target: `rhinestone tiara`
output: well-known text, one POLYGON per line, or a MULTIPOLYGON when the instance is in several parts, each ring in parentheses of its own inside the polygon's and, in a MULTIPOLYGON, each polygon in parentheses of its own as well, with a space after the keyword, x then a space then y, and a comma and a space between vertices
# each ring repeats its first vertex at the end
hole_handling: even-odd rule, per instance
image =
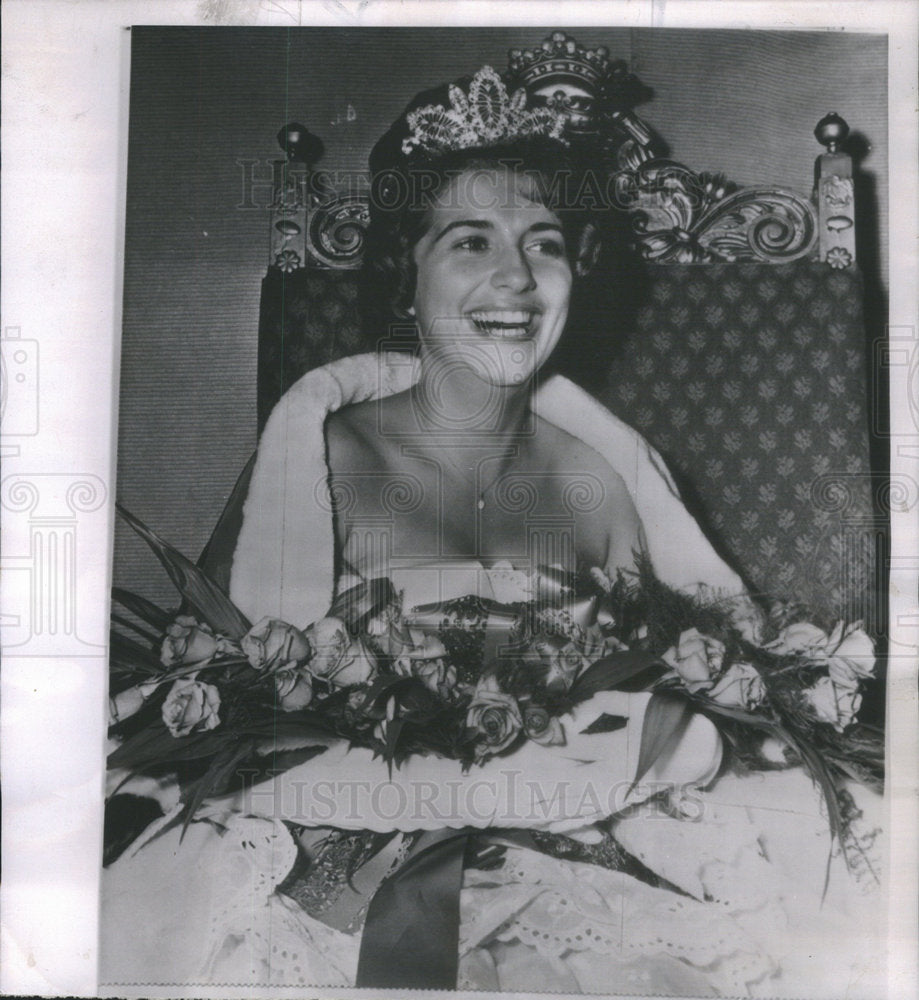
POLYGON ((526 108, 528 93, 523 86, 510 94, 498 73, 491 66, 484 66, 472 77, 466 94, 456 83, 449 86, 450 108, 433 104, 414 109, 405 116, 410 134, 402 142, 402 153, 407 156, 419 151, 434 155, 526 137, 543 136, 568 144, 563 134, 567 121, 566 113, 551 107, 526 108))

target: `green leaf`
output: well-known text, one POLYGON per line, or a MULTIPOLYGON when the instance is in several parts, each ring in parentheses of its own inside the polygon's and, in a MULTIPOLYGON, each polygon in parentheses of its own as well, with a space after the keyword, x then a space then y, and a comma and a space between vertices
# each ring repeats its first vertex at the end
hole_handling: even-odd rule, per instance
POLYGON ((601 691, 612 690, 645 671, 660 666, 659 657, 647 651, 618 651, 601 658, 586 669, 577 677, 569 692, 569 697, 576 703, 587 699, 601 691))
POLYGON ((397 595, 389 578, 380 577, 355 585, 338 596, 334 601, 327 615, 342 619, 352 631, 358 631, 368 619, 379 613, 384 608, 397 600, 397 595))
POLYGON ((603 713, 585 728, 580 733, 587 735, 617 731, 627 726, 629 720, 627 717, 603 713))
POLYGON ((385 743, 383 752, 383 756, 388 766, 390 779, 391 779, 393 764, 396 759, 396 754, 398 742, 404 726, 404 720, 396 718, 385 723, 385 743))
MULTIPOLYGON (((791 745, 803 760, 813 779, 820 787, 826 807, 831 836, 840 844, 844 861, 848 869, 850 863, 843 835, 845 826, 841 811, 835 782, 832 774, 819 753, 805 739, 800 739, 792 732, 784 727, 776 726, 776 733, 791 745)), ((832 843, 827 859, 822 898, 825 899, 828 888, 832 855, 832 843)))
POLYGON ((765 731, 777 731, 778 727, 776 722, 762 716, 747 712, 739 708, 727 707, 709 699, 697 696, 697 702, 700 708, 707 714, 712 714, 725 717, 765 731))
POLYGON ((337 735, 337 729, 333 721, 317 713, 299 713, 277 713, 262 722, 249 723, 233 730, 237 735, 264 738, 286 739, 307 738, 324 738, 337 735))
POLYGON ((121 605, 143 621, 152 626, 159 632, 163 632, 173 618, 171 614, 145 598, 132 592, 116 587, 112 587, 112 600, 121 605))
MULTIPOLYGON (((151 835, 144 842, 144 847, 147 847, 174 828, 182 821, 183 811, 179 811, 167 819, 163 817, 162 825, 151 835)), ((150 825, 155 825, 157 821, 150 825)), ((146 831, 143 836, 147 836, 146 831)))
POLYGON ((195 814, 208 796, 222 793, 226 788, 235 771, 244 760, 254 754, 255 744, 251 741, 243 741, 227 748, 215 758, 204 775, 190 786, 190 794, 187 799, 182 814, 182 829, 181 840, 195 814))
POLYGON ((216 754, 234 738, 233 734, 220 729, 181 737, 173 737, 165 725, 157 724, 140 730, 128 738, 108 756, 108 768, 124 767, 140 769, 146 766, 160 764, 173 764, 183 761, 205 758, 216 754))
POLYGON ((651 697, 645 710, 636 775, 629 790, 630 794, 656 762, 664 766, 671 760, 688 726, 693 714, 693 708, 687 699, 655 692, 651 697))
POLYGON ((164 668, 157 654, 150 648, 119 632, 112 630, 110 634, 110 659, 113 665, 136 670, 146 675, 162 673, 164 668))
POLYGON ((411 686, 415 679, 397 674, 379 674, 371 683, 365 695, 363 711, 370 715, 373 708, 378 705, 382 699, 394 694, 399 687, 405 688, 411 686))
POLYGON ((205 573, 135 517, 120 504, 116 504, 116 509, 137 534, 145 540, 161 563, 172 581, 187 602, 198 615, 217 632, 239 641, 248 631, 251 625, 248 621, 223 592, 205 573))
POLYGON ((113 611, 111 615, 111 621, 113 625, 119 625, 144 638, 152 647, 160 642, 160 636, 150 632, 145 628, 128 618, 113 611))
POLYGON ((425 722, 442 708, 442 701, 417 678, 407 678, 410 683, 406 685, 405 689, 399 692, 399 704, 403 714, 409 718, 425 722))
POLYGON ((256 755, 251 763, 251 769, 247 768, 246 781, 253 785, 272 778, 325 752, 328 746, 312 744, 313 745, 285 748, 262 754, 262 748, 256 748, 256 755))

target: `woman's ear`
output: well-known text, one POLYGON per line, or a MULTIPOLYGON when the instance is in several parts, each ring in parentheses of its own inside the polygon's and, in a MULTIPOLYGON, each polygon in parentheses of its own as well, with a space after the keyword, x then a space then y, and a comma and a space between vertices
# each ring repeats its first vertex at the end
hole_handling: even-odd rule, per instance
POLYGON ((575 272, 578 277, 583 278, 593 270, 599 258, 601 247, 600 232, 596 224, 588 222, 582 230, 575 259, 575 272))
POLYGON ((404 320, 410 320, 415 318, 415 309, 413 305, 406 307, 399 305, 393 307, 393 313, 397 319, 404 320))

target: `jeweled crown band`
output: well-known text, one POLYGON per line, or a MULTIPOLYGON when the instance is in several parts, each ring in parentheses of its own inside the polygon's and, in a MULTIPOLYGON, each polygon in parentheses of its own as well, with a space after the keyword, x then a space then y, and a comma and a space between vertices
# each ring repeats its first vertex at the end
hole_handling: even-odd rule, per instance
POLYGON ((406 116, 410 135, 402 141, 402 153, 408 157, 419 150, 429 155, 434 155, 541 135, 568 144, 563 134, 568 119, 564 113, 551 107, 527 108, 528 95, 523 86, 510 94, 498 73, 491 66, 483 66, 472 78, 466 94, 456 83, 449 86, 450 108, 440 104, 425 105, 410 112, 406 116))

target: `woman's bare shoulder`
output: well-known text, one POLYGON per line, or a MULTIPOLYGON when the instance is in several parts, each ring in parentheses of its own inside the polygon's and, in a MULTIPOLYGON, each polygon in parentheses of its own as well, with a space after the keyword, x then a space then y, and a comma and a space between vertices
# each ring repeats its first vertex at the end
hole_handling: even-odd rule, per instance
POLYGON ((550 468, 556 473, 576 477, 580 474, 602 484, 605 496, 620 506, 633 506, 631 494, 622 476, 596 450, 574 435, 540 418, 538 425, 538 433, 550 468))
POLYGON ((326 424, 326 438, 330 465, 333 471, 337 468, 358 468, 359 461, 373 464, 386 454, 389 441, 387 430, 398 424, 404 404, 398 396, 367 400, 343 407, 330 415, 326 424))

